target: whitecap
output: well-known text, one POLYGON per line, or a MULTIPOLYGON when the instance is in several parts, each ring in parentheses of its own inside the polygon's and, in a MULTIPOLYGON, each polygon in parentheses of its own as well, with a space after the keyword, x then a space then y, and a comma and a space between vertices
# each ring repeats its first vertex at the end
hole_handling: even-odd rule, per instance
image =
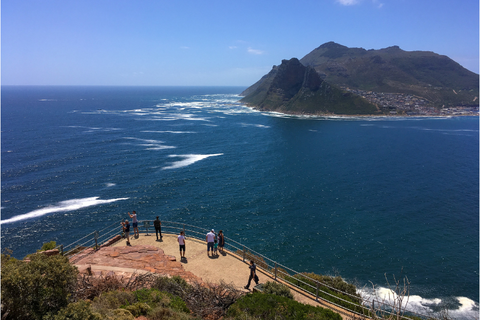
POLYGON ((204 154, 206 155, 198 154, 174 155, 169 155, 169 157, 178 157, 183 158, 185 159, 173 162, 168 166, 163 167, 162 170, 171 169, 175 169, 187 166, 204 159, 209 158, 207 157, 218 156, 223 155, 223 153, 218 153, 220 154, 204 154))
MULTIPOLYGON (((391 289, 382 287, 378 287, 375 291, 368 289, 364 289, 358 290, 364 300, 366 305, 371 305, 372 299, 375 299, 375 305, 378 309, 382 304, 389 305, 399 305, 400 299, 402 303, 402 308, 408 312, 416 313, 422 315, 441 317, 433 309, 442 305, 443 300, 439 298, 425 298, 418 295, 413 295, 407 296, 402 299, 391 289)), ((479 304, 471 299, 464 297, 456 297, 455 299, 459 302, 460 306, 459 308, 447 310, 449 316, 454 319, 474 319, 478 318, 478 312, 479 304)))
POLYGON ((59 202, 56 204, 32 211, 28 213, 12 217, 12 218, 0 221, 0 224, 10 223, 34 218, 42 216, 51 213, 72 211, 92 206, 130 199, 128 198, 119 198, 102 200, 97 197, 88 197, 90 198, 74 199, 59 202))
POLYGON ((149 133, 163 133, 180 134, 184 134, 197 133, 193 131, 157 131, 145 130, 147 131, 142 131, 140 132, 149 133))
POLYGON ((247 127, 251 126, 261 128, 270 128, 270 126, 259 124, 255 124, 243 123, 239 123, 243 126, 241 127, 247 127))
POLYGON ((116 185, 115 183, 105 183, 105 186, 108 187, 112 187, 116 185))

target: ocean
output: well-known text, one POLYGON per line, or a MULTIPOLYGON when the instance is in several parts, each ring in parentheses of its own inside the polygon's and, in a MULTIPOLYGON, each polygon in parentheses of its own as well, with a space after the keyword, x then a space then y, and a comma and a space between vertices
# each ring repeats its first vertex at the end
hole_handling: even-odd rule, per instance
POLYGON ((390 282, 407 276, 411 283, 409 309, 422 312, 446 305, 453 318, 478 318, 479 280, 479 117, 424 118, 404 117, 305 117, 255 111, 239 103, 241 87, 136 87, 2 86, 1 107, 2 168, 1 237, 2 250, 9 248, 17 259, 35 251, 48 241, 69 244, 81 236, 127 217, 127 211, 136 210, 140 219, 154 219, 158 214, 162 220, 183 222, 207 228, 223 229, 226 235, 295 270, 342 276, 368 294, 373 285, 386 287, 386 275, 390 282))

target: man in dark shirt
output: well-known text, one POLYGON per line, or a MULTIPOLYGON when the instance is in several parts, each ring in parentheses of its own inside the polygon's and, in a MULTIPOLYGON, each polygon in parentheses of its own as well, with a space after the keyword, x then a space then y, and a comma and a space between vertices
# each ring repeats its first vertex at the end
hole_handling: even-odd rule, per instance
POLYGON ((253 260, 252 261, 251 259, 249 268, 250 270, 250 275, 249 277, 248 284, 243 288, 248 289, 250 289, 249 288, 252 278, 258 286, 259 280, 256 274, 256 266, 253 260))
POLYGON ((158 217, 157 215, 156 220, 154 220, 154 225, 156 233, 157 240, 159 240, 159 233, 160 235, 160 239, 164 238, 163 237, 161 231, 161 221, 159 219, 159 215, 158 217))

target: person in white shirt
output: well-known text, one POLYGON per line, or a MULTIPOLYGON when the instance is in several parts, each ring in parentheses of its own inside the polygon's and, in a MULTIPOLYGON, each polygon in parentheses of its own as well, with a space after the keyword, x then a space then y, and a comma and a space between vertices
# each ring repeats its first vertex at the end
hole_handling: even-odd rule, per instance
POLYGON ((208 232, 206 236, 207 248, 207 255, 210 256, 210 248, 212 252, 212 255, 213 257, 214 243, 215 236, 214 229, 212 229, 209 233, 208 232))
POLYGON ((177 239, 178 242, 180 247, 180 254, 181 258, 185 258, 185 244, 186 240, 184 232, 185 231, 181 231, 180 234, 177 239), (183 254, 182 256, 182 252, 183 250, 183 254))
POLYGON ((132 211, 132 213, 131 215, 129 211, 128 214, 132 220, 132 222, 134 233, 134 237, 138 238, 139 237, 138 224, 137 216, 136 211, 132 211))

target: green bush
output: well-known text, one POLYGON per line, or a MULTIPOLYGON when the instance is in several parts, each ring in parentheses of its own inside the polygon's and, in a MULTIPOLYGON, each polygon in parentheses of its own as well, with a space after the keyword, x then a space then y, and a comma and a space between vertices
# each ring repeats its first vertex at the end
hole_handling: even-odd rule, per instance
POLYGON ((38 249, 37 252, 41 252, 43 251, 55 249, 56 245, 57 246, 55 241, 49 241, 51 242, 44 243, 39 251, 38 249))
POLYGON ((268 294, 272 294, 285 297, 291 299, 293 299, 293 295, 288 287, 280 283, 267 281, 263 286, 263 293, 268 294))
POLYGON ((129 311, 134 317, 145 316, 146 316, 151 309, 152 309, 148 304, 140 302, 137 302, 137 303, 130 305, 122 307, 123 308, 129 311))
POLYGON ((167 292, 172 294, 176 296, 184 297, 191 288, 191 287, 184 279, 179 276, 175 276, 170 278, 168 277, 158 277, 152 287, 161 291, 167 292))
POLYGON ((76 285, 78 270, 69 263, 68 259, 60 255, 52 256, 48 256, 41 254, 35 254, 30 257, 30 262, 21 261, 10 258, 6 255, 2 256, 1 281, 2 307, 2 314, 8 314, 6 318, 25 319, 42 319, 43 316, 49 314, 55 314, 68 305, 69 299, 76 285))
POLYGON ((90 304, 85 301, 80 301, 75 303, 70 303, 67 307, 62 309, 54 316, 48 315, 43 317, 43 320, 102 320, 101 315, 92 311, 90 304))
POLYGON ((193 318, 188 314, 180 312, 175 311, 169 308, 157 307, 148 316, 150 320, 192 320, 193 318))
POLYGON ((112 315, 106 317, 106 320, 135 320, 135 318, 128 310, 122 309, 115 309, 117 310, 113 310, 112 315))
POLYGON ((162 292, 155 288, 147 289, 146 288, 135 291, 134 294, 138 302, 146 303, 153 308, 158 306, 171 308, 180 312, 190 313, 190 311, 187 307, 185 302, 179 297, 167 292, 162 292))
POLYGON ((342 320, 340 315, 330 310, 309 305, 302 304, 288 298, 270 294, 254 293, 252 294, 248 294, 240 299, 227 310, 227 317, 230 319, 244 319, 249 317, 255 319, 278 320, 283 319, 288 320, 292 319, 297 320, 309 319, 316 320, 342 320))
POLYGON ((105 315, 105 310, 116 309, 120 308, 122 306, 133 304, 137 302, 134 294, 130 292, 113 290, 109 292, 103 293, 99 296, 94 298, 92 305, 93 309, 105 315))
POLYGON ((301 273, 303 274, 298 274, 292 277, 285 277, 286 280, 310 292, 315 296, 317 292, 316 288, 318 280, 319 284, 319 290, 318 295, 319 297, 360 313, 369 312, 361 306, 361 299, 360 295, 356 293, 356 287, 352 284, 348 284, 340 276, 334 277, 318 275, 313 273, 301 273), (349 295, 344 294, 343 292, 349 293, 349 295), (326 283, 329 287, 325 286, 326 283), (335 289, 328 288, 330 287, 335 289))

